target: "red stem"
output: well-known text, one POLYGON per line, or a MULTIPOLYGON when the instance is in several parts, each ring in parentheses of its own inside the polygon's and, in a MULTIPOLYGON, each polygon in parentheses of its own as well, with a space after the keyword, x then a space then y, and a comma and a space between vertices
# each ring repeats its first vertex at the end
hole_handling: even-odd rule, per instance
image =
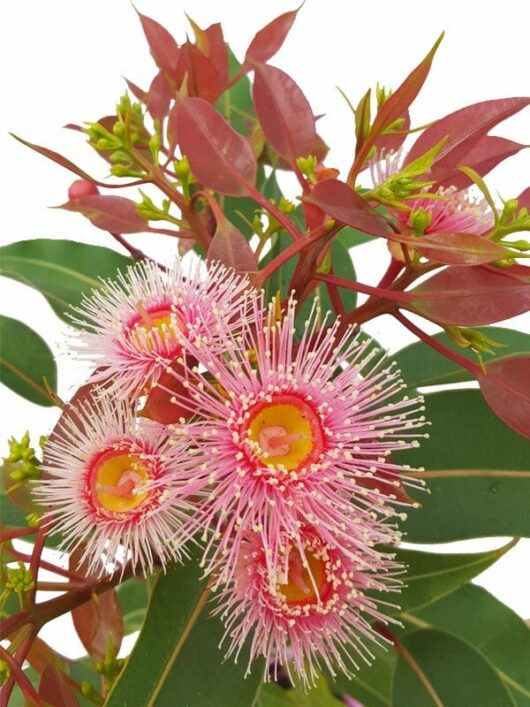
POLYGON ((245 184, 250 197, 272 215, 283 227, 295 241, 302 239, 303 237, 293 222, 284 214, 258 190, 253 186, 249 184, 245 184))
POLYGON ((134 260, 143 260, 148 257, 140 250, 129 244, 121 234, 115 233, 110 232, 110 235, 129 253, 134 260))
POLYGON ((313 279, 332 284, 343 288, 393 301, 402 302, 408 302, 415 298, 408 293, 377 287, 373 287, 368 285, 329 274, 315 273, 313 279))
POLYGON ((392 284, 401 271, 404 267, 403 263, 402 263, 394 258, 392 258, 387 269, 383 275, 380 281, 377 285, 378 288, 385 288, 392 284))
POLYGON ((33 632, 19 648, 14 657, 0 645, 0 655, 10 666, 12 674, 2 689, 0 696, 0 707, 8 707, 10 697, 16 680, 24 695, 39 707, 44 704, 21 667, 32 646, 35 635, 33 632))
POLYGON ((36 528, 28 527, 30 528, 15 528, 11 530, 7 531, 0 536, 0 544, 11 540, 20 538, 31 535, 36 532, 36 528))
POLYGON ((30 562, 30 570, 34 583, 30 593, 30 600, 33 605, 35 602, 37 587, 37 580, 40 562, 43 549, 46 537, 46 532, 42 524, 38 529, 37 535, 33 549, 30 562))
MULTIPOLYGON (((40 567, 51 572, 64 577, 75 580, 82 580, 83 578, 76 574, 66 569, 62 568, 44 560, 40 559, 40 567)), ((31 556, 20 552, 12 548, 7 548, 4 550, 17 559, 27 562, 31 562, 31 556)))
POLYGON ((460 355, 450 349, 419 328, 408 319, 400 311, 396 311, 392 313, 395 318, 412 333, 429 346, 451 360, 459 366, 472 373, 475 377, 479 377, 483 373, 479 365, 460 355))

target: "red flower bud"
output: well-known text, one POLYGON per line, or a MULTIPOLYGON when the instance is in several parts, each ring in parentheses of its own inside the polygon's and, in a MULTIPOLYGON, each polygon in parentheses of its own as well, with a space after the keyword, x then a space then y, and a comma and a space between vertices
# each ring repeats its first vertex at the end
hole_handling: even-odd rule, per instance
POLYGON ((70 201, 76 199, 86 196, 92 195, 96 195, 100 193, 98 187, 94 184, 84 179, 80 179, 73 182, 70 186, 68 190, 68 197, 70 201))

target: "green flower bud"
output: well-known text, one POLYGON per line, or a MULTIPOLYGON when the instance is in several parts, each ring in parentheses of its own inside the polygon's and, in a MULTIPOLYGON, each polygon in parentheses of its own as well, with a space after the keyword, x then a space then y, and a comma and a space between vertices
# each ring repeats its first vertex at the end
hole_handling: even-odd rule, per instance
POLYGON ((425 211, 422 207, 412 212, 410 216, 410 223, 415 235, 420 236, 424 234, 426 228, 430 225, 432 218, 432 213, 425 211))
POLYGON ((139 178, 143 177, 143 173, 142 173, 127 166, 122 164, 116 164, 111 167, 110 172, 113 176, 120 177, 132 177, 139 178))
POLYGON ((30 513, 25 516, 25 518, 27 523, 29 527, 31 527, 35 528, 39 526, 41 518, 41 515, 38 513, 30 513))
POLYGON ((296 205, 291 201, 282 197, 279 202, 278 207, 281 212, 285 214, 289 214, 293 213, 296 209, 296 205))
POLYGON ((523 252, 530 250, 530 243, 527 241, 523 240, 519 240, 509 244, 511 247, 523 252))
POLYGON ((181 181, 185 181, 189 180, 190 174, 190 166, 187 158, 185 155, 179 160, 174 160, 174 171, 177 177, 181 181))
POLYGON ((505 202, 504 205, 502 214, 503 218, 508 218, 514 214, 518 209, 518 199, 514 198, 515 199, 510 199, 505 202))
POLYGON ((122 150, 119 150, 112 153, 109 158, 112 163, 116 164, 120 164, 131 165, 131 159, 129 154, 122 150))
POLYGON ((34 582, 31 571, 25 567, 24 563, 19 562, 17 568, 7 568, 7 579, 5 583, 5 589, 19 593, 26 592, 33 588, 34 582))
POLYGON ((301 157, 297 158, 296 163, 301 173, 308 178, 311 182, 316 182, 315 170, 317 166, 318 162, 316 156, 310 155, 306 157, 301 157))

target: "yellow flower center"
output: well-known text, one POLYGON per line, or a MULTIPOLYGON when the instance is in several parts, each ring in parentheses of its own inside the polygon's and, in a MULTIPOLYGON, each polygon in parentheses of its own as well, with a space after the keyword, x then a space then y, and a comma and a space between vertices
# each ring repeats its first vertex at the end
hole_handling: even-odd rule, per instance
POLYGON ((305 566, 298 550, 294 550, 289 554, 287 583, 278 584, 278 589, 285 599, 289 606, 295 606, 318 603, 324 599, 329 587, 325 561, 310 551, 305 551, 305 566))
POLYGON ((130 336, 138 347, 144 350, 151 352, 155 350, 159 340, 165 348, 174 348, 178 343, 176 332, 177 323, 176 316, 169 308, 161 308, 149 312, 141 303, 136 305, 140 315, 139 318, 130 325, 130 336))
POLYGON ((270 403, 258 403, 251 410, 247 433, 251 445, 262 463, 285 467, 288 471, 297 471, 301 466, 317 461, 322 451, 323 444, 321 427, 318 417, 310 406, 300 398, 294 395, 279 395, 270 403))
POLYGON ((148 491, 140 487, 149 477, 149 469, 137 455, 120 452, 108 452, 97 461, 92 474, 92 484, 93 498, 97 505, 105 510, 115 513, 125 513, 135 509, 148 497, 148 491))

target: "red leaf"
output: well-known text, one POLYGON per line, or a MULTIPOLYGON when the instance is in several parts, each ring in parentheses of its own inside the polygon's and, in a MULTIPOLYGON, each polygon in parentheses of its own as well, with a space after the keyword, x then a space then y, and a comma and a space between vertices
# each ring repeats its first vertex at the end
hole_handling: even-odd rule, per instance
POLYGON ((318 144, 314 115, 307 99, 299 87, 290 76, 279 69, 266 65, 256 66, 253 94, 256 111, 267 140, 277 153, 294 164, 297 157, 315 154, 318 144))
POLYGON ((479 381, 481 391, 488 404, 497 415, 509 426, 523 436, 530 438, 530 354, 508 356, 488 362, 486 375, 480 376, 479 381))
POLYGON ((12 133, 11 136, 21 143, 48 158, 64 167, 75 174, 86 180, 94 183, 98 183, 96 179, 95 181, 91 176, 68 159, 56 152, 45 147, 34 144, 27 141, 12 133))
POLYGON ((255 255, 249 244, 242 233, 227 219, 223 218, 222 220, 218 220, 216 230, 207 254, 208 259, 212 261, 218 261, 240 273, 249 272, 254 272, 258 270, 258 266, 255 255))
POLYGON ((316 184, 309 195, 304 197, 304 201, 308 202, 320 208, 333 218, 347 225, 375 236, 390 237, 392 232, 387 222, 380 216, 370 211, 365 202, 347 183, 334 179, 327 179, 316 184))
POLYGON ((27 656, 27 659, 30 664, 38 673, 42 673, 49 666, 54 666, 59 669, 66 664, 65 663, 66 659, 49 646, 45 641, 38 637, 36 637, 33 642, 30 650, 27 656))
MULTIPOLYGON (((419 239, 408 239, 408 243, 425 257, 449 265, 472 266, 494 262, 513 255, 510 251, 499 244, 474 233, 443 233, 443 232, 424 236, 419 239)), ((393 241, 399 238, 392 238, 393 241)))
POLYGON ((407 163, 412 161, 439 143, 443 138, 448 136, 447 140, 438 154, 431 169, 432 178, 436 180, 442 179, 459 164, 467 164, 467 155, 484 136, 496 125, 520 110, 530 103, 530 98, 519 97, 480 102, 463 108, 439 120, 425 130, 415 142, 407 156, 407 163))
POLYGON ((146 99, 147 108, 152 118, 161 121, 167 116, 172 95, 172 92, 163 73, 159 72, 152 81, 146 99))
MULTIPOLYGON (((390 96, 383 104, 376 115, 372 129, 372 133, 373 137, 379 136, 383 130, 387 128, 398 119, 404 116, 406 112, 419 93, 429 73, 435 53, 443 37, 443 33, 438 39, 426 57, 408 76, 398 88, 390 96)), ((373 139, 369 142, 373 145, 373 139)))
POLYGON ((203 30, 188 16, 188 19, 194 31, 197 47, 211 62, 217 71, 219 77, 221 90, 223 90, 228 82, 229 68, 229 63, 227 46, 224 40, 222 28, 219 23, 214 24, 203 30))
POLYGON ((510 317, 526 312, 530 309, 530 269, 515 265, 505 269, 489 267, 449 267, 437 273, 411 291, 414 298, 413 309, 441 323, 462 326, 478 326, 498 322, 510 317))
POLYGON ((179 54, 179 48, 176 42, 172 36, 164 27, 154 20, 144 15, 138 13, 152 56, 159 69, 165 73, 168 77, 174 80, 176 71, 179 54))
POLYGON ((103 661, 110 646, 115 656, 119 651, 123 636, 123 619, 116 591, 112 589, 101 594, 96 598, 84 603, 72 610, 72 617, 75 629, 84 647, 90 656, 96 661, 103 661))
MULTIPOLYGON (((140 414, 145 417, 163 424, 169 424, 178 422, 181 417, 188 419, 192 413, 185 407, 176 402, 172 402, 172 397, 176 395, 187 398, 188 396, 188 388, 185 388, 181 380, 176 378, 172 373, 164 372, 159 379, 156 386, 152 389, 148 396, 144 407, 140 414)), ((170 366, 175 370, 179 370, 183 367, 175 359, 170 366)), ((193 365, 189 360, 187 365, 193 365)))
POLYGON ((58 207, 67 210, 81 213, 86 217, 97 227, 110 232, 122 234, 141 232, 149 230, 148 222, 137 213, 135 202, 123 197, 100 195, 89 195, 68 202, 58 207))
POLYGON ((254 62, 266 62, 279 50, 282 45, 296 18, 299 8, 297 10, 286 12, 273 20, 256 33, 246 52, 244 64, 248 66, 254 62))
POLYGON ((398 134, 379 135, 374 142, 374 145, 380 155, 383 150, 388 151, 397 151, 402 145, 407 137, 406 131, 410 129, 411 124, 409 111, 407 109, 404 114, 398 118, 403 118, 404 122, 400 127, 396 129, 398 134))
POLYGON ((42 671, 39 687, 39 695, 45 704, 54 707, 78 707, 79 703, 76 697, 72 687, 63 673, 51 664, 42 671))
POLYGON ((187 98, 179 100, 176 114, 177 132, 182 153, 187 156, 193 173, 199 182, 217 192, 233 196, 241 196, 247 193, 246 184, 254 185, 256 177, 257 163, 252 147, 248 139, 236 132, 208 102, 198 98, 187 98))
POLYGON ((137 85, 133 82, 126 78, 125 80, 129 89, 135 98, 142 103, 146 103, 147 101, 148 93, 142 89, 137 85))
MULTIPOLYGON (((484 176, 505 159, 515 154, 526 146, 501 137, 484 135, 468 153, 463 161, 464 165, 471 168, 481 176, 484 176)), ((453 186, 460 190, 468 187, 473 184, 472 180, 457 167, 450 169, 443 175, 442 167, 436 168, 437 180, 436 188, 453 186)))
POLYGON ((519 205, 519 209, 520 208, 526 207, 529 211, 530 209, 530 187, 529 187, 521 193, 518 198, 519 205))
POLYGON ((202 98, 210 103, 214 103, 218 97, 221 89, 219 75, 215 67, 208 57, 203 54, 197 47, 187 41, 181 48, 176 73, 177 87, 181 87, 186 80, 187 95, 202 98))

